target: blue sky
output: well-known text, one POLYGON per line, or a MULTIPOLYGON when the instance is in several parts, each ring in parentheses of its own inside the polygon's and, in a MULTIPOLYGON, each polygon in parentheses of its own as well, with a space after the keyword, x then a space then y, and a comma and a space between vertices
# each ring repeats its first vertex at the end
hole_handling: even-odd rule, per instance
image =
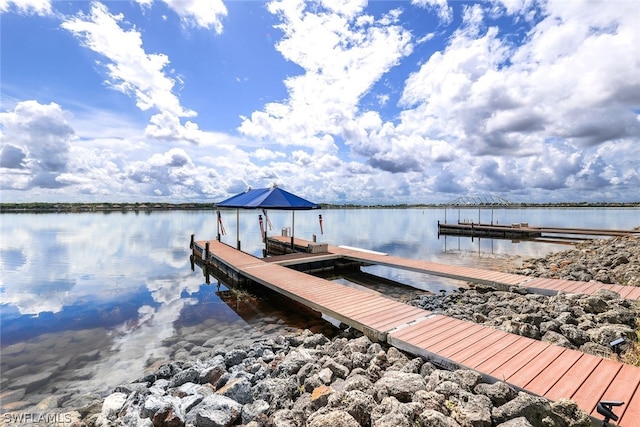
POLYGON ((640 11, 635 0, 565 1, 498 0, 479 2, 435 0, 395 1, 330 0, 317 2, 285 1, 156 0, 96 1, 0 0, 1 61, 0 112, 0 197, 3 202, 47 201, 52 202, 159 202, 220 201, 251 186, 256 189, 274 184, 319 203, 442 203, 463 195, 498 195, 515 202, 598 201, 640 201, 640 11))

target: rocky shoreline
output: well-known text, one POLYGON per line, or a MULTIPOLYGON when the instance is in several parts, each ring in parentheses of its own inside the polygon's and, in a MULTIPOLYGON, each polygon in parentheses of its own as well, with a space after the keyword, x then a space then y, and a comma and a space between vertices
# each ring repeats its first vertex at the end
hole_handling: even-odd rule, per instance
MULTIPOLYGON (((174 342, 172 360, 162 360, 151 366, 147 375, 115 388, 105 399, 95 395, 79 396, 63 403, 58 425, 97 426, 245 426, 250 427, 329 426, 542 427, 592 426, 590 418, 571 401, 552 402, 514 389, 503 382, 488 384, 476 372, 465 370, 449 371, 380 343, 374 343, 357 331, 345 330, 332 337, 307 330, 284 334, 275 332, 248 340, 212 337, 205 342, 174 342)), ((610 342, 619 336, 635 343, 640 311, 638 305, 621 299, 613 292, 603 291, 593 296, 560 293, 552 297, 525 293, 518 288, 500 292, 485 286, 439 295, 421 295, 408 303, 431 310, 604 357, 611 354, 610 342)), ((640 275, 640 238, 627 237, 586 242, 569 251, 550 255, 543 260, 526 260, 517 273, 584 280, 586 274, 632 285, 640 275)), ((48 421, 40 425, 56 425, 48 421)))
MULTIPOLYGON (((551 254, 544 258, 527 260, 523 262, 522 266, 513 270, 514 273, 538 277, 586 281, 593 280, 608 284, 612 283, 630 286, 640 286, 640 235, 586 241, 578 244, 572 249, 551 254)), ((640 230, 639 226, 634 230, 640 230)))
POLYGON ((260 340, 249 345, 230 348, 222 344, 214 349, 214 357, 189 359, 162 364, 150 374, 117 388, 98 406, 95 401, 73 413, 76 419, 84 419, 80 425, 109 426, 245 426, 250 427, 273 426, 283 427, 360 426, 393 427, 402 426, 457 427, 461 426, 540 427, 591 426, 590 418, 571 401, 552 402, 514 389, 503 382, 491 384, 484 382, 479 374, 468 370, 447 371, 439 369, 420 358, 414 358, 394 348, 371 342, 367 337, 347 330, 331 340, 323 335, 306 331, 260 340))

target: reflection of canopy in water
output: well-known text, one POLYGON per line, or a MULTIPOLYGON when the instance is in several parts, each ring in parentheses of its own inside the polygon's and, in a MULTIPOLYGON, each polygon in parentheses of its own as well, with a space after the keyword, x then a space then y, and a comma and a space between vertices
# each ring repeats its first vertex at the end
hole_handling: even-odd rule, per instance
MULTIPOLYGON (((244 192, 231 197, 217 204, 217 207, 223 208, 250 209, 267 209, 288 210, 292 210, 292 228, 291 243, 292 249, 294 244, 295 222, 295 210, 304 210, 319 209, 320 206, 296 195, 281 189, 274 184, 272 187, 259 189, 248 189, 244 192)), ((239 215, 238 210, 237 215, 238 228, 237 226, 237 239, 238 249, 240 249, 239 230, 239 215)))

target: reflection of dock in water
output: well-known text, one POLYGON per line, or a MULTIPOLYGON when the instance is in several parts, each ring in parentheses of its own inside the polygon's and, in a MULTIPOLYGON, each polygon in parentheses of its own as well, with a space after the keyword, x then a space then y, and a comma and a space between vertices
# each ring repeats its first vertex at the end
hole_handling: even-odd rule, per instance
POLYGON ((230 308, 244 320, 248 323, 256 319, 264 319, 268 315, 261 310, 255 300, 255 296, 238 291, 234 289, 218 290, 215 294, 230 308))
POLYGON ((308 329, 314 332, 320 332, 331 338, 336 331, 332 328, 339 325, 332 324, 332 319, 323 318, 322 313, 312 309, 303 304, 293 301, 270 289, 263 287, 256 287, 254 282, 238 274, 230 274, 229 269, 221 269, 205 263, 198 257, 191 256, 192 270, 197 265, 202 268, 206 283, 217 287, 216 296, 239 317, 248 324, 255 326, 263 333, 269 333, 280 331, 284 328, 303 329, 308 329))

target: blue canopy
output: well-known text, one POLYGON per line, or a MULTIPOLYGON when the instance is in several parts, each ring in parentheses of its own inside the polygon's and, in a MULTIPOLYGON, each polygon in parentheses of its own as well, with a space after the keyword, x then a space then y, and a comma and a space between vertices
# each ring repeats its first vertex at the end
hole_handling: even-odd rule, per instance
POLYGON ((227 208, 235 208, 256 209, 260 208, 267 209, 292 210, 302 210, 319 209, 320 206, 307 200, 281 189, 275 186, 269 188, 255 189, 250 189, 244 192, 231 197, 217 204, 218 207, 227 208))
MULTIPOLYGON (((320 206, 307 200, 281 189, 274 185, 272 187, 260 189, 250 189, 244 192, 231 197, 217 204, 218 208, 236 208, 237 212, 237 217, 236 221, 239 223, 239 209, 259 209, 292 210, 292 224, 291 247, 293 252, 294 246, 295 222, 295 210, 304 210, 319 209, 320 206)), ((239 224, 237 230, 237 247, 240 251, 239 224)), ((266 230, 262 238, 266 241, 266 230)), ((218 232, 218 240, 220 239, 218 232)))

